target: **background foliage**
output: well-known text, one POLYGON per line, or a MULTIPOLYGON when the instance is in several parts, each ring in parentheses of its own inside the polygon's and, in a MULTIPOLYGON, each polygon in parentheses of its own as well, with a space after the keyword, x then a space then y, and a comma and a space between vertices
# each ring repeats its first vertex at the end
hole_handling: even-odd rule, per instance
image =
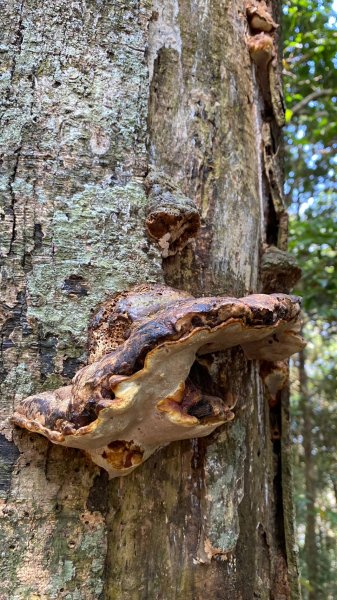
POLYGON ((330 0, 289 0, 284 3, 284 74, 286 105, 286 158, 287 178, 285 190, 291 215, 290 249, 296 256, 303 271, 303 276, 297 292, 304 297, 306 349, 292 369, 292 397, 295 471, 294 475, 298 537, 300 552, 303 598, 311 600, 332 600, 337 598, 337 403, 336 395, 337 311, 336 299, 337 289, 337 184, 336 177, 337 153, 337 3, 330 0))

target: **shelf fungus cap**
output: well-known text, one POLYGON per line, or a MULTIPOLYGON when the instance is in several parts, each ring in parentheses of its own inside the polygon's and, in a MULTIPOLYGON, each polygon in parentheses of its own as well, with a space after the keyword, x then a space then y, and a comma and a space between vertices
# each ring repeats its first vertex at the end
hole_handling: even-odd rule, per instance
POLYGON ((264 293, 278 292, 278 291, 287 293, 291 291, 299 280, 301 276, 301 270, 297 263, 296 259, 286 251, 280 249, 272 245, 264 248, 261 264, 261 276, 262 288, 264 293))
POLYGON ((258 294, 239 299, 228 297, 205 297, 197 299, 185 293, 163 286, 149 286, 143 285, 115 296, 102 306, 91 322, 89 332, 90 364, 78 371, 71 385, 29 397, 19 405, 13 417, 14 424, 45 436, 54 443, 81 449, 97 464, 107 470, 112 477, 128 474, 159 448, 175 440, 206 436, 220 425, 233 419, 234 414, 225 399, 214 396, 198 388, 191 380, 189 374, 196 357, 240 345, 248 357, 271 361, 283 360, 303 347, 303 340, 298 334, 300 326, 300 304, 298 298, 281 294, 268 295, 258 294))
POLYGON ((146 184, 148 195, 148 201, 146 223, 146 227, 149 237, 157 243, 164 258, 174 255, 181 250, 196 237, 198 231, 200 226, 200 217, 198 209, 194 201, 185 195, 164 176, 156 174, 151 174, 147 179, 146 184))
POLYGON ((279 392, 280 392, 287 387, 289 380, 289 370, 287 361, 278 361, 276 362, 262 362, 260 368, 260 375, 266 388, 268 402, 271 407, 276 406, 279 400, 279 392))
POLYGON ((274 48, 274 42, 272 37, 266 33, 262 32, 256 35, 248 37, 247 42, 248 48, 252 59, 258 67, 264 67, 268 65, 273 58, 275 53, 274 48))
POLYGON ((250 26, 252 30, 262 32, 270 33, 274 31, 278 28, 278 24, 274 22, 272 17, 265 2, 248 1, 246 5, 246 12, 248 21, 250 26))

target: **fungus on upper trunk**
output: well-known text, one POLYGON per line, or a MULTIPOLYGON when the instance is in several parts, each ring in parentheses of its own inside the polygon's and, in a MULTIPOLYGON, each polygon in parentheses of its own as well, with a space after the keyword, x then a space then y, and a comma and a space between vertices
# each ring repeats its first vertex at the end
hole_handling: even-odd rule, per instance
POLYGON ((269 10, 266 4, 263 0, 258 2, 255 0, 249 0, 246 5, 246 12, 248 21, 251 28, 254 31, 270 33, 274 31, 278 28, 278 24, 275 23, 269 10))
POLYGON ((300 327, 300 306, 298 298, 281 294, 267 295, 257 294, 238 299, 229 297, 208 297, 196 299, 183 292, 159 285, 151 286, 143 285, 117 295, 104 304, 91 321, 89 329, 89 365, 79 370, 71 385, 32 396, 23 401, 14 414, 14 423, 31 431, 42 434, 55 443, 84 450, 94 462, 107 470, 111 476, 126 475, 148 458, 155 450, 171 441, 208 435, 217 427, 234 417, 231 406, 223 399, 204 393, 188 377, 196 357, 240 345, 248 358, 276 361, 286 358, 303 347, 303 339, 297 334, 300 327))
POLYGON ((265 246, 261 262, 261 280, 263 293, 281 292, 288 293, 292 290, 301 277, 301 270, 297 263, 296 259, 287 252, 273 245, 271 246, 265 246))
POLYGON ((161 253, 164 258, 174 255, 185 247, 189 243, 195 239, 200 226, 200 217, 198 209, 194 201, 183 194, 171 180, 160 172, 151 171, 147 177, 145 182, 148 198, 146 225, 148 236, 158 244, 161 253))
POLYGON ((255 63, 259 67, 267 67, 271 62, 275 55, 274 43, 273 38, 268 34, 263 32, 256 35, 247 38, 247 43, 250 54, 255 63))

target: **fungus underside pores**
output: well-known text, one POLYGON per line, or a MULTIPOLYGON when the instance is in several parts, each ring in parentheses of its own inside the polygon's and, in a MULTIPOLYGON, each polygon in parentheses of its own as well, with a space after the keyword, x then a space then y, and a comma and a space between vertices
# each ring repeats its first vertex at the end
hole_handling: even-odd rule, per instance
POLYGON ((38 393, 24 400, 17 408, 12 421, 19 426, 43 435, 56 444, 82 449, 98 465, 106 469, 111 477, 129 474, 159 448, 175 440, 205 436, 234 416, 230 406, 222 399, 208 394, 198 388, 188 377, 196 357, 220 351, 236 346, 241 346, 247 358, 273 362, 285 359, 303 347, 303 341, 298 332, 300 328, 300 306, 298 298, 282 294, 265 295, 257 294, 242 298, 220 297, 195 298, 183 292, 164 286, 143 285, 116 295, 106 302, 94 316, 89 326, 89 364, 77 372, 71 384, 49 392, 38 393))

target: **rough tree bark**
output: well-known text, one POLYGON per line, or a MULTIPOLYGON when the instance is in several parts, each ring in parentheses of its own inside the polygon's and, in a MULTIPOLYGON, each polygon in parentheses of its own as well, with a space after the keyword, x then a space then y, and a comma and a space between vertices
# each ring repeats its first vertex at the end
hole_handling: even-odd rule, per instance
POLYGON ((2 240, 2 414, 1 459, 2 535, 1 599, 181 599, 298 598, 296 561, 294 556, 287 433, 287 394, 271 412, 264 396, 258 361, 247 361, 239 349, 223 354, 212 363, 213 385, 222 392, 227 388, 238 398, 235 421, 206 439, 173 444, 154 455, 146 464, 127 478, 111 480, 77 451, 51 445, 43 438, 18 429, 12 433, 8 418, 17 402, 37 390, 52 389, 68 382, 86 359, 86 333, 90 314, 108 295, 141 282, 163 282, 199 295, 239 295, 261 290, 260 264, 263 244, 284 246, 286 216, 277 203, 276 185, 280 135, 275 100, 270 104, 246 45, 248 30, 244 0, 76 0, 70 1, 14 0, 3 2, 0 15, 2 38, 2 240), (178 255, 164 259, 146 236, 144 226, 147 197, 143 183, 149 169, 161 171, 200 207, 202 224, 197 240, 178 255), (282 442, 274 433, 282 428, 282 442))

